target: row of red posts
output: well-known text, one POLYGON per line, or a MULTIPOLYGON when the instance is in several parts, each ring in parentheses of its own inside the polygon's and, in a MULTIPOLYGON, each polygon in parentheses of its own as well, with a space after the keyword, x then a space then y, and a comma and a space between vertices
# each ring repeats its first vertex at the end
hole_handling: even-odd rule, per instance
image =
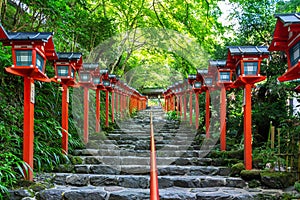
MULTIPOLYGON (((244 165, 247 170, 252 170, 252 125, 251 90, 255 87, 255 83, 265 80, 265 76, 260 75, 260 69, 262 61, 269 57, 269 51, 284 51, 287 57, 288 70, 277 79, 282 82, 300 78, 300 14, 294 13, 292 14, 283 14, 275 15, 277 21, 272 41, 269 47, 263 46, 231 46, 227 47, 228 53, 226 60, 213 60, 209 61, 208 69, 198 69, 196 74, 189 75, 187 80, 173 84, 164 92, 165 104, 164 110, 171 111, 177 110, 181 116, 182 110, 184 114, 183 119, 186 120, 187 104, 186 95, 189 94, 189 103, 190 125, 192 125, 192 115, 193 111, 192 100, 193 93, 195 93, 195 119, 196 129, 199 129, 199 101, 198 97, 201 92, 206 92, 205 120, 206 134, 206 138, 210 138, 210 92, 216 90, 220 90, 220 150, 226 151, 226 90, 240 87, 244 88, 244 101, 243 105, 244 113, 244 165)), ((300 92, 300 85, 294 90, 300 92)))
POLYGON ((111 122, 115 121, 114 113, 120 113, 120 117, 123 118, 127 112, 133 112, 133 109, 138 110, 146 109, 146 104, 147 98, 129 86, 118 79, 116 75, 110 74, 107 69, 100 69, 98 63, 83 63, 82 54, 77 52, 56 52, 53 41, 53 33, 47 32, 7 32, 0 24, 0 40, 4 46, 12 46, 12 66, 4 69, 11 74, 24 77, 24 100, 23 143, 23 160, 30 166, 31 170, 27 171, 26 180, 33 180, 33 157, 34 147, 33 143, 34 139, 34 118, 35 88, 34 81, 55 82, 61 84, 62 88, 62 147, 63 153, 68 154, 68 123, 69 91, 69 87, 84 87, 84 142, 88 143, 88 134, 89 89, 96 90, 96 132, 100 132, 100 91, 105 91, 106 95, 105 121, 105 125, 109 127, 109 112, 111 106, 111 122), (45 73, 46 61, 53 61, 53 65, 55 69, 55 77, 49 79, 45 73), (129 110, 129 104, 131 109, 129 110))

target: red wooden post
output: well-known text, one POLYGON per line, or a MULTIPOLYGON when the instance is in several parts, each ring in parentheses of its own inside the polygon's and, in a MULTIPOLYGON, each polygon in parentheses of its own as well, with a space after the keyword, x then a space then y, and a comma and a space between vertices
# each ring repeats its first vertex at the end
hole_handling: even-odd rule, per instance
POLYGON ((26 176, 26 179, 32 181, 33 179, 33 172, 30 170, 33 169, 33 154, 34 148, 33 144, 34 140, 34 97, 35 93, 34 88, 34 79, 33 79, 29 77, 24 77, 24 121, 23 128, 24 132, 23 139, 23 160, 32 168, 25 172, 26 176))
POLYGON ((87 144, 88 142, 89 132, 88 127, 89 129, 89 119, 88 115, 89 109, 89 89, 88 87, 84 87, 84 143, 87 144))
POLYGON ((225 151, 226 149, 226 91, 225 87, 221 87, 220 92, 220 147, 221 151, 225 151))
POLYGON ((150 200, 159 200, 159 191, 158 180, 158 176, 156 160, 156 153, 155 142, 153 126, 152 115, 152 111, 150 114, 150 140, 151 138, 150 145, 151 150, 150 159, 150 200))
POLYGON ((119 94, 118 89, 115 94, 115 97, 116 101, 115 99, 116 105, 116 109, 115 107, 116 113, 119 113, 119 94))
POLYGON ((121 92, 120 97, 120 113, 122 120, 124 116, 123 114, 123 110, 124 100, 124 96, 123 92, 121 92))
POLYGON ((184 121, 188 120, 187 119, 187 104, 186 93, 185 91, 183 96, 184 100, 183 98, 184 104, 184 121))
POLYGON ((191 89, 190 91, 189 102, 189 110, 190 122, 190 126, 192 126, 192 121, 193 107, 193 102, 192 97, 193 93, 191 89))
POLYGON ((252 116, 251 114, 252 110, 251 101, 251 91, 252 85, 250 84, 245 84, 245 94, 244 117, 244 151, 245 163, 244 163, 246 171, 247 170, 251 170, 252 168, 252 116))
POLYGON ((95 130, 96 132, 100 132, 100 102, 101 104, 100 99, 100 90, 98 87, 96 90, 96 126, 95 130))
POLYGON ((112 123, 114 123, 114 102, 115 94, 114 96, 115 93, 113 89, 111 92, 111 115, 112 123))
POLYGON ((195 119, 195 123, 196 131, 199 127, 199 95, 196 91, 195 96, 195 112, 196 114, 195 119))
POLYGON ((182 116, 183 104, 183 98, 181 93, 179 96, 179 112, 180 116, 182 116))
POLYGON ((206 118, 205 122, 206 128, 206 138, 210 138, 210 134, 209 130, 210 124, 210 93, 208 89, 206 92, 206 118))
POLYGON ((105 124, 107 128, 109 125, 109 91, 108 90, 104 91, 106 92, 106 115, 105 124))
POLYGON ((62 87, 63 88, 62 95, 62 146, 63 152, 64 154, 68 154, 68 113, 69 97, 68 86, 65 84, 63 84, 62 87))

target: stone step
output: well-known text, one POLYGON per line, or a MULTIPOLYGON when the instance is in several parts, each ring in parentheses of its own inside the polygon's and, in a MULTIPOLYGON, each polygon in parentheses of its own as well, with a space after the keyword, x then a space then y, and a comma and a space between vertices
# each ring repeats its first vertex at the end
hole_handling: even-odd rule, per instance
MULTIPOLYGON (((132 156, 145 157, 149 157, 150 155, 150 150, 124 150, 119 149, 115 150, 107 149, 84 149, 80 150, 75 150, 73 154, 73 155, 78 156, 132 156)), ((160 150, 156 151, 156 157, 203 157, 209 153, 211 151, 207 150, 187 150, 183 151, 163 150, 160 150)))
MULTIPOLYGON (((149 182, 150 179, 148 175, 105 175, 83 174, 75 174, 57 173, 53 180, 54 184, 60 185, 64 185, 75 186, 79 187, 92 185, 93 186, 117 186, 129 188, 141 188, 145 189, 150 187, 149 182)), ((240 178, 220 176, 158 176, 159 188, 181 187, 184 188, 195 188, 218 187, 229 187, 242 188, 246 186, 246 184, 244 180, 240 178)))
MULTIPOLYGON (((114 166, 123 165, 149 165, 150 163, 150 158, 148 157, 125 156, 124 156, 85 156, 81 157, 83 161, 83 164, 97 164, 116 165, 114 166)), ((190 165, 207 166, 211 166, 212 162, 212 158, 203 158, 197 157, 199 158, 191 157, 193 158, 172 157, 157 157, 157 165, 180 165, 185 166, 190 165)))
MULTIPOLYGON (((38 199, 43 200, 75 200, 79 199, 90 200, 135 200, 141 200, 150 199, 150 193, 149 189, 139 189, 127 188, 116 186, 110 186, 102 187, 98 186, 76 187, 57 186, 56 188, 45 190, 38 193, 38 199)), ((218 199, 227 200, 234 199, 238 200, 261 199, 274 199, 282 197, 282 190, 246 189, 226 187, 200 188, 195 189, 172 187, 171 188, 161 189, 159 193, 160 200, 205 200, 218 199)))
MULTIPOLYGON (((188 131, 180 130, 176 129, 178 130, 160 130, 158 131, 154 130, 154 135, 157 136, 166 136, 173 135, 186 137, 184 136, 192 136, 196 135, 196 132, 194 131, 188 131)), ((146 131, 137 132, 130 130, 131 131, 122 130, 114 131, 109 133, 108 136, 114 137, 112 136, 116 135, 124 136, 124 135, 140 137, 145 136, 149 136, 150 134, 150 129, 145 129, 146 131)), ((94 136, 97 140, 99 138, 98 135, 94 135, 93 137, 91 135, 90 138, 93 139, 94 136)), ((102 135, 100 134, 99 134, 100 136, 102 135)))
MULTIPOLYGON (((106 144, 125 145, 149 145, 150 143, 150 139, 148 140, 139 140, 141 139, 136 140, 132 139, 134 140, 125 139, 127 140, 117 140, 119 141, 113 140, 89 140, 89 144, 88 142, 87 146, 93 146, 106 144)), ((193 139, 195 138, 176 139, 175 136, 173 140, 168 140, 161 137, 156 137, 155 140, 156 145, 170 144, 175 145, 180 145, 195 144, 195 143, 193 139)))
MULTIPOLYGON (((98 142, 90 142, 85 146, 88 148, 97 149, 101 150, 102 149, 109 149, 113 150, 124 149, 143 150, 149 150, 150 148, 150 142, 138 142, 130 144, 121 144, 105 143, 101 143, 100 141, 98 142)), ((172 141, 172 143, 168 144, 156 144, 156 150, 171 150, 176 151, 195 150, 200 150, 200 146, 195 144, 192 142, 186 141, 181 143, 180 141, 172 141)))
MULTIPOLYGON (((75 173, 92 174, 107 174, 116 175, 121 174, 148 175, 150 171, 150 166, 132 165, 118 165, 120 166, 112 165, 75 165, 74 167, 75 173)), ((167 166, 158 166, 157 169, 158 175, 182 175, 187 176, 191 175, 193 176, 212 175, 229 176, 230 172, 230 168, 226 167, 203 166, 183 166, 169 165, 167 166)))

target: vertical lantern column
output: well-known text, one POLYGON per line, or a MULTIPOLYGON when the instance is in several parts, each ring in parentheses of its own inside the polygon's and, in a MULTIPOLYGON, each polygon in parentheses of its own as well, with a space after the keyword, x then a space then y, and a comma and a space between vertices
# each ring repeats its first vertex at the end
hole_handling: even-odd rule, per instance
POLYGON ((105 122, 105 126, 108 127, 109 125, 109 92, 107 89, 105 92, 106 96, 105 101, 106 99, 105 104, 106 102, 105 106, 106 104, 106 109, 105 116, 106 116, 105 119, 106 117, 105 122))
POLYGON ((100 94, 100 90, 98 87, 96 90, 96 125, 95 130, 96 132, 100 132, 100 119, 101 103, 100 94))
POLYGON ((195 119, 195 127, 197 131, 199 127, 199 93, 197 92, 195 92, 195 116, 196 114, 195 119))
POLYGON ((191 88, 189 91, 189 114, 190 122, 190 126, 192 126, 192 122, 193 110, 193 91, 191 88))
POLYGON ((207 139, 210 138, 210 133, 209 129, 210 125, 210 94, 209 90, 206 90, 206 100, 205 115, 205 119, 206 133, 206 137, 207 139))
MULTIPOLYGON (((23 129, 24 134, 23 137, 23 161, 26 162, 33 170, 33 159, 34 143, 33 145, 34 139, 34 98, 35 94, 34 89, 34 79, 29 77, 24 77, 24 119, 23 124, 24 122, 23 129)), ((29 180, 33 180, 33 174, 31 170, 28 170, 28 173, 24 173, 26 174, 26 179, 29 180)))
POLYGON ((245 94, 244 117, 244 151, 245 165, 245 169, 252 169, 252 116, 251 111, 252 113, 251 98, 251 88, 252 88, 251 84, 246 84, 245 87, 245 94))
POLYGON ((84 143, 86 144, 88 143, 89 131, 89 89, 88 87, 84 87, 84 143))
POLYGON ((220 96, 220 147, 221 151, 225 151, 226 149, 226 91, 225 87, 221 87, 220 96))
POLYGON ((186 95, 186 91, 185 89, 183 96, 184 111, 184 121, 188 120, 187 119, 187 100, 186 95))
POLYGON ((69 90, 67 85, 65 84, 63 84, 62 87, 62 148, 64 153, 67 154, 68 152, 68 115, 69 97, 69 90))
POLYGON ((111 119, 113 124, 115 120, 114 111, 115 113, 114 109, 115 99, 115 94, 114 89, 112 89, 111 94, 111 119))

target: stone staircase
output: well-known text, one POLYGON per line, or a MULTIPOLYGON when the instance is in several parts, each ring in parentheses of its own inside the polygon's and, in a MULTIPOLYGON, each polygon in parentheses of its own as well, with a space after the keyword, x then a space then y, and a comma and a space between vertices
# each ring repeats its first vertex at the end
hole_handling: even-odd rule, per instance
MULTIPOLYGON (((95 199, 100 200, 130 200, 137 199, 139 200, 150 199, 149 181, 150 162, 150 146, 150 125, 149 110, 138 112, 138 116, 122 122, 118 122, 120 129, 115 130, 106 135, 99 135, 91 137, 86 149, 75 151, 74 156, 78 156, 82 159, 82 164, 76 164, 73 169, 74 173, 54 173, 53 182, 55 187, 37 192, 35 199, 46 200, 76 200, 80 199, 91 200, 95 199)), ((239 178, 229 176, 230 168, 218 166, 213 166, 213 159, 205 157, 209 151, 204 149, 194 142, 195 132, 187 125, 174 121, 169 121, 164 119, 164 112, 159 108, 153 108, 153 121, 155 134, 157 154, 157 167, 158 173, 160 200, 166 200, 227 199, 264 199, 267 197, 279 195, 279 190, 248 189, 245 181, 239 178)))

